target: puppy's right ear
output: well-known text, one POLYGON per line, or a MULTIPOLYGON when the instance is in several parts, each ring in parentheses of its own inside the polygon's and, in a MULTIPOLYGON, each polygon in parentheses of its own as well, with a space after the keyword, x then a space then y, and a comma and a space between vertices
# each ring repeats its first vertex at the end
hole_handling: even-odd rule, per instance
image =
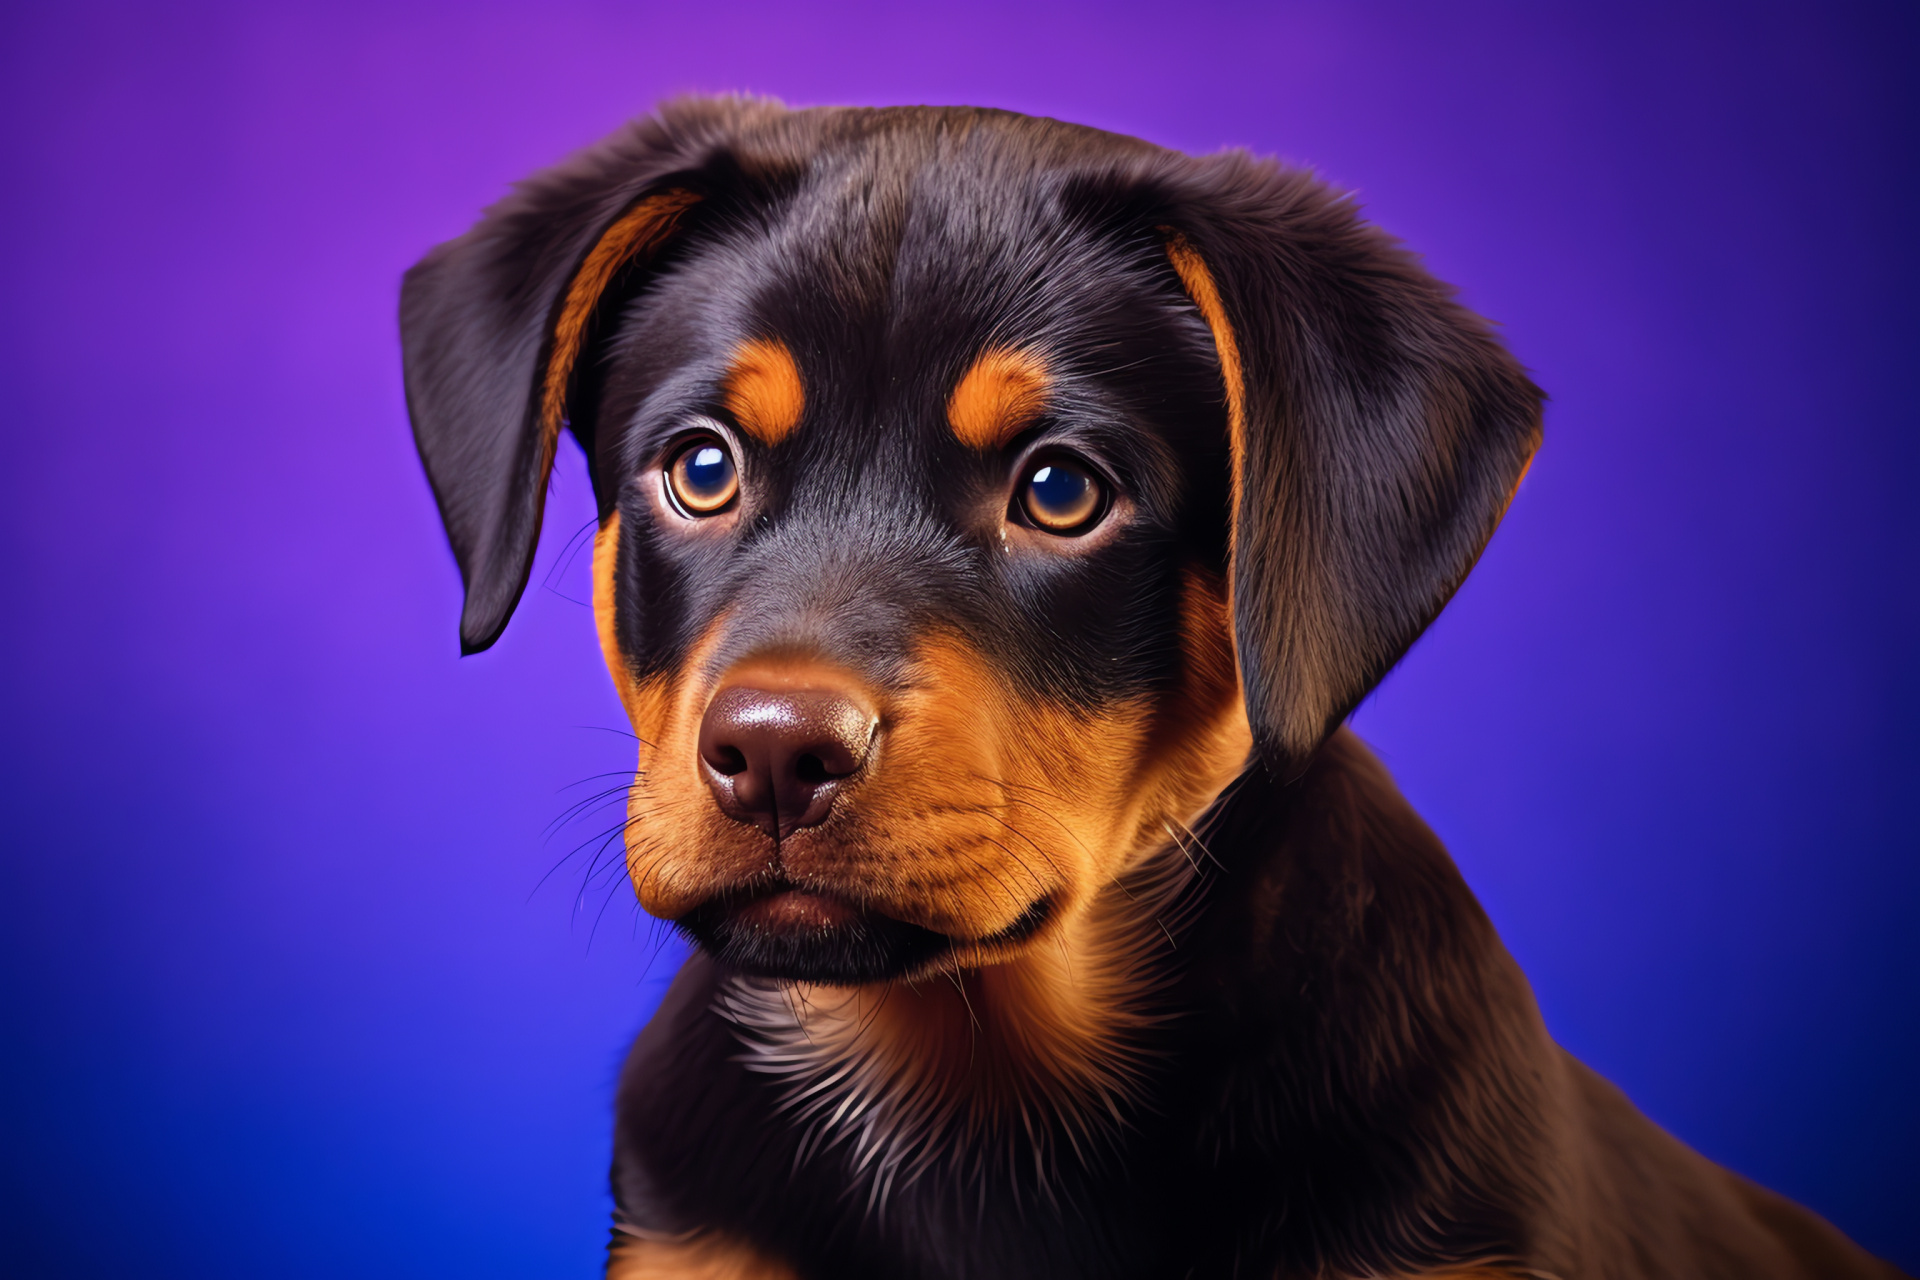
POLYGON ((1294 775, 1446 604, 1492 535, 1541 437, 1541 394, 1483 321, 1468 311, 1401 246, 1361 220, 1352 202, 1311 176, 1237 153, 1174 162, 1162 234, 1173 268, 1215 340, 1222 377, 1232 466, 1231 555, 1234 632, 1247 710, 1260 755, 1281 778, 1294 775))
POLYGON ((413 430, 466 589, 459 633, 464 654, 485 650, 498 638, 519 599, 530 571, 560 429, 569 424, 569 395, 603 320, 706 196, 713 172, 741 131, 786 113, 776 104, 734 98, 677 102, 520 186, 463 236, 437 247, 407 273, 401 291, 400 321, 407 399, 413 430))

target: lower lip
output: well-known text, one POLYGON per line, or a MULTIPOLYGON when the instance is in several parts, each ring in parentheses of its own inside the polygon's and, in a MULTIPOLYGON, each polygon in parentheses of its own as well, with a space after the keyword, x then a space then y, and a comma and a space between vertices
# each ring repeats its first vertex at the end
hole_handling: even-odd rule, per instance
POLYGON ((733 912, 735 923, 752 928, 779 933, 836 929, 854 923, 862 913, 851 904, 839 898, 793 890, 788 890, 750 901, 733 912))

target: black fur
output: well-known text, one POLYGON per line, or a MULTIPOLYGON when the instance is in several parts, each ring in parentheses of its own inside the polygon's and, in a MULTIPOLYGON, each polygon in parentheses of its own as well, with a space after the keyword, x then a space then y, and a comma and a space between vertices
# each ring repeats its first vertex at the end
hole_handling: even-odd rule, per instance
POLYGON ((1182 935, 1180 983, 1166 1002, 1180 1014, 1157 1035, 1149 1105, 1129 1115, 1125 1135, 1088 1162, 1060 1161, 1043 1192, 1029 1167, 940 1165, 891 1189, 884 1213, 874 1214, 852 1144, 828 1144, 796 1159, 805 1132, 780 1109, 780 1093, 741 1063, 736 1030, 713 1010, 713 966, 696 955, 634 1047, 622 1080, 614 1194, 628 1220, 660 1232, 719 1226, 800 1263, 801 1275, 918 1278, 1380 1277, 1439 1271, 1477 1262, 1520 1276, 1742 1280, 1897 1276, 1815 1216, 1704 1160, 1642 1117, 1619 1093, 1550 1042, 1526 982, 1440 845, 1356 739, 1341 730, 1292 786, 1253 770, 1221 803, 1205 841, 1226 869, 1205 889, 1205 910, 1182 935))
MULTIPOLYGON (((1185 233, 1212 266, 1245 358, 1249 429, 1235 578, 1240 659, 1257 740, 1274 766, 1294 771, 1431 620, 1479 554, 1538 435, 1538 395, 1504 351, 1404 252, 1313 178, 1234 154, 1194 159, 1095 131, 984 111, 783 113, 759 103, 682 103, 524 187, 466 236, 438 249, 409 273, 401 307, 413 423, 469 590, 461 637, 470 652, 496 639, 528 575, 544 490, 534 412, 553 314, 573 270, 603 229, 645 192, 686 187, 707 195, 672 257, 629 287, 643 295, 574 411, 605 513, 618 499, 617 480, 689 410, 710 408, 719 362, 756 326, 805 335, 811 424, 778 471, 847 488, 888 462, 922 486, 979 469, 957 442, 916 438, 907 425, 940 421, 940 398, 988 336, 1058 336, 1085 352, 1073 421, 1119 452, 1133 482, 1170 509, 1184 478, 1209 518, 1166 534, 1209 543, 1202 558, 1224 569, 1218 382, 1209 338, 1158 249, 1164 227, 1185 233), (1168 448, 1151 458, 1134 440, 1143 409, 1168 448), (867 473, 817 464, 873 449, 867 473), (631 425, 597 439, 600 419, 631 425)), ((684 643, 674 620, 703 615, 687 584, 727 591, 711 572, 668 573, 641 585, 630 654, 671 665, 684 643)), ((1070 682, 1097 670, 1132 684, 1146 673, 1102 660, 1155 646, 1161 617, 1141 616, 1139 634, 1114 637, 1105 611, 1086 649, 1038 656, 1070 682)), ((951 560, 913 504, 880 551, 951 560)), ((1112 560, 1078 589, 1086 601, 1139 582, 1147 555, 1112 560)), ((806 580, 802 565, 781 564, 780 580, 806 580)))
MULTIPOLYGON (((602 518, 620 512, 616 637, 635 678, 678 669, 721 611, 732 621, 708 669, 791 642, 826 653, 881 689, 901 681, 906 638, 937 628, 962 636, 1037 702, 1103 708, 1179 680, 1181 584, 1189 570, 1231 577, 1240 672, 1259 757, 1205 820, 1210 865, 1163 965, 1162 1018, 1139 1046, 1145 1076, 1129 1110, 1088 1145, 1048 1130, 878 1187, 852 1144, 821 1138, 784 1111, 780 1087, 741 1062, 741 1030, 715 1009, 715 962, 697 954, 635 1047, 621 1088, 614 1186, 624 1223, 654 1233, 723 1230, 815 1277, 1362 1277, 1490 1263, 1533 1276, 1793 1277, 1891 1275, 1818 1220, 1691 1154, 1550 1042, 1527 986, 1443 850, 1340 722, 1444 605, 1489 537, 1539 436, 1539 394, 1483 325, 1340 196, 1309 176, 1236 153, 1199 159, 1056 122, 971 110, 814 111, 732 100, 679 102, 528 184, 407 275, 401 319, 413 424, 467 587, 462 646, 484 649, 503 628, 528 574, 544 490, 536 416, 556 311, 581 260, 608 226, 646 194, 685 189, 702 197, 664 253, 622 276, 603 301, 569 398, 570 427, 588 453, 602 518), (1055 409, 1017 445, 1072 444, 1133 504, 1125 531, 1076 556, 1021 560, 997 549, 1008 460, 964 448, 945 426, 945 398, 969 360, 993 340, 1044 346, 1057 367, 1055 409), (782 444, 735 440, 757 497, 728 538, 662 537, 631 480, 698 414, 720 416, 720 372, 737 342, 770 332, 792 346, 808 388, 803 426, 782 444), (1218 349, 1164 251, 1170 233, 1188 241, 1211 270, 1244 363, 1247 429, 1236 512, 1218 349)), ((909 970, 946 945, 885 924, 814 976, 861 980, 909 970)), ((765 950, 696 912, 685 927, 737 968, 793 977, 826 960, 765 950)))

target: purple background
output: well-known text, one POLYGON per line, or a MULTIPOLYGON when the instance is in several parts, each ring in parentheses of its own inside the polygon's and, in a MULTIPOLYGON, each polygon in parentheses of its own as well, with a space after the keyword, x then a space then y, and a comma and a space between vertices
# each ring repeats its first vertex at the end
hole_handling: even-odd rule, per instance
POLYGON ((488 5, 9 7, 1 18, 0 549, 9 578, 0 644, 0 1271, 16 1277, 590 1276, 604 1226, 609 1097, 619 1056, 677 961, 613 880, 564 855, 614 815, 543 833, 589 778, 630 763, 585 607, 585 558, 561 553, 592 512, 577 452, 563 458, 534 586, 496 651, 456 660, 457 580, 405 429, 394 319, 399 272, 517 179, 676 91, 745 88, 801 103, 970 102, 1064 116, 1196 151, 1240 144, 1320 167, 1498 322, 1551 396, 1546 450, 1474 580, 1357 720, 1451 847, 1530 975, 1557 1037, 1702 1151, 1817 1207, 1869 1245, 1920 1270, 1920 1012, 1916 502, 1916 9, 1909 5, 1052 6, 488 5))

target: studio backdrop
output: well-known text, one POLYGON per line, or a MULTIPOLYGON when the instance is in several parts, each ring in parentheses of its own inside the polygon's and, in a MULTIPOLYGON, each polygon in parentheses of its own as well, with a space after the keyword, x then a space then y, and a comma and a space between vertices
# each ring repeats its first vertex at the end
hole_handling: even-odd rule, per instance
POLYGON ((496 649, 458 658, 459 583, 406 429, 395 318, 400 273, 523 177, 679 91, 748 91, 802 104, 969 103, 1056 116, 1199 152, 1239 146, 1316 168, 1491 318, 1549 396, 1545 447, 1477 573, 1355 721, 1453 852, 1534 984, 1554 1035, 1703 1153, 1811 1205, 1872 1249, 1920 1271, 1920 784, 1920 415, 1915 412, 1920 30, 1912 4, 972 4, 402 3, 13 5, 0 23, 0 999, 0 1273, 12 1277, 590 1277, 604 1239, 611 1092, 621 1054, 681 959, 681 946, 639 914, 607 839, 633 752, 593 639, 583 545, 593 508, 578 450, 565 446, 528 599, 496 649))

